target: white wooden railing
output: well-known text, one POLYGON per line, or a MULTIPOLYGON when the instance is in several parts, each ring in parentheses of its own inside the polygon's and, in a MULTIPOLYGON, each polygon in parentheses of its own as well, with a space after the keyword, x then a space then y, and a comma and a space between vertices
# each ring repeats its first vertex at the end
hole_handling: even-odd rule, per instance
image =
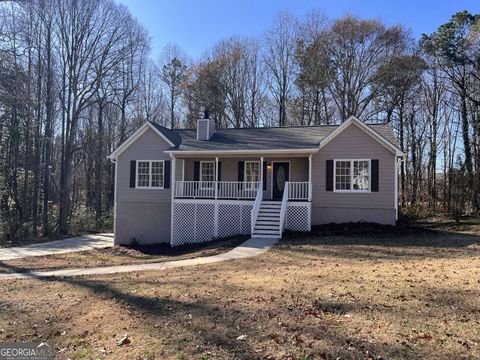
MULTIPOLYGON (((253 234, 256 222, 259 212, 263 196, 263 191, 258 191, 251 211, 251 234, 253 234)), ((260 183, 258 186, 262 186, 260 183)))
POLYGON ((226 181, 218 182, 218 198, 223 199, 250 199, 256 197, 258 188, 261 184, 260 182, 246 182, 226 181))
POLYGON ((287 204, 289 196, 289 182, 286 182, 282 198, 280 215, 280 219, 279 234, 281 237, 285 228, 285 224, 286 212, 287 204))
POLYGON ((218 182, 212 181, 204 182, 206 181, 175 181, 174 186, 174 194, 175 198, 206 198, 229 199, 251 199, 255 198, 257 194, 257 190, 261 184, 260 182, 249 182, 227 181, 222 181, 218 182))
POLYGON ((288 188, 288 200, 309 200, 309 182, 288 182, 288 186, 285 187, 288 188))

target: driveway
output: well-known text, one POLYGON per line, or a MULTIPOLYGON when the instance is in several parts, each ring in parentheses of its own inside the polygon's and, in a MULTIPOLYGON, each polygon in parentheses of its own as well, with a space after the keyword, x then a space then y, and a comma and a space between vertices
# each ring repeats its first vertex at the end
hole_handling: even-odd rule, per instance
POLYGON ((113 233, 102 233, 100 234, 88 235, 47 242, 17 247, 5 248, 0 248, 0 261, 10 260, 15 259, 34 256, 41 256, 74 252, 111 247, 113 246, 113 233))

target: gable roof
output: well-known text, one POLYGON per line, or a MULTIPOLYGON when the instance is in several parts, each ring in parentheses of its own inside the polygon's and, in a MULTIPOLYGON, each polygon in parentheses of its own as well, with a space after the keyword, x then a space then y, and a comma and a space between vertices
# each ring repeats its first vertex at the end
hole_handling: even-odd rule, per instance
POLYGON ((316 152, 353 122, 360 123, 360 127, 385 146, 398 153, 399 149, 390 123, 376 124, 365 124, 354 118, 350 118, 340 125, 297 126, 283 127, 239 128, 216 129, 210 140, 197 140, 197 129, 181 129, 171 130, 152 122, 147 122, 108 157, 114 159, 139 137, 138 132, 145 127, 152 128, 172 146, 164 151, 173 153, 214 152, 253 152, 258 151, 271 152, 316 152))
POLYGON ((146 122, 138 129, 126 140, 113 152, 107 157, 110 159, 115 159, 132 144, 144 133, 149 129, 151 129, 168 143, 172 147, 176 146, 176 142, 172 141, 173 135, 168 135, 167 137, 165 130, 172 132, 172 131, 162 127, 152 122, 146 122))
POLYGON ((362 122, 354 116, 350 116, 349 118, 340 125, 326 137, 322 141, 319 148, 320 149, 326 145, 337 136, 345 130, 352 125, 356 125, 362 130, 373 138, 386 148, 391 150, 398 156, 403 156, 404 154, 398 146, 397 142, 390 124, 389 124, 389 130, 384 128, 380 129, 376 129, 371 125, 366 124, 362 122))

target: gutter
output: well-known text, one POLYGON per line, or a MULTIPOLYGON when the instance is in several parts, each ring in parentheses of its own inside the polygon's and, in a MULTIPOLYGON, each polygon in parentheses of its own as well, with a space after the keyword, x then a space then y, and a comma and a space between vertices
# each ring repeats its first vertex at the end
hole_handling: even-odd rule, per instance
POLYGON ((195 155, 203 154, 207 155, 210 154, 214 155, 243 154, 292 154, 290 153, 299 154, 303 154, 307 153, 311 154, 316 153, 320 150, 318 149, 308 149, 294 149, 286 150, 288 149, 266 150, 216 150, 218 151, 198 150, 188 151, 174 150, 164 151, 164 153, 172 154, 195 155))

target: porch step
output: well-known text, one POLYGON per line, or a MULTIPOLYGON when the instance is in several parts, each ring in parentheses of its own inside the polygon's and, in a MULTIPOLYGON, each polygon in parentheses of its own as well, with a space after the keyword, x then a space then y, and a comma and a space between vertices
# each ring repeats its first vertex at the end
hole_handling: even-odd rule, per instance
POLYGON ((280 214, 270 213, 266 213, 260 214, 260 212, 257 218, 257 222, 259 220, 270 220, 275 219, 279 220, 280 216, 280 214))
POLYGON ((279 219, 275 218, 267 218, 263 219, 257 218, 257 220, 256 224, 261 225, 270 224, 274 224, 279 225, 280 221, 279 219))
POLYGON ((253 232, 252 237, 261 237, 276 238, 280 238, 279 232, 280 224, 281 202, 275 201, 262 201, 254 228, 253 232))
POLYGON ((259 229, 255 229, 253 235, 274 235, 279 236, 278 231, 267 230, 259 229))
POLYGON ((280 214, 280 210, 260 210, 259 213, 259 215, 264 215, 262 214, 269 215, 278 215, 280 214))

